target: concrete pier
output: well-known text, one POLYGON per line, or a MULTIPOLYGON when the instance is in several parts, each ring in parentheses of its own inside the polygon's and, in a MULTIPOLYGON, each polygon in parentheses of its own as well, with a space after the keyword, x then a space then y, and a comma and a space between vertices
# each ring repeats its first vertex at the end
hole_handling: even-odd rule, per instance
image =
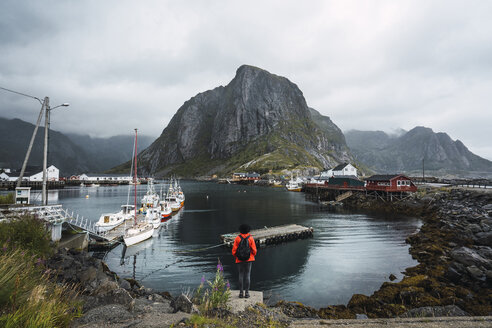
POLYGON ((231 290, 231 295, 227 303, 228 306, 232 313, 236 313, 244 311, 245 309, 258 303, 263 303, 263 292, 259 291, 249 291, 250 298, 238 298, 239 290, 231 290))
MULTIPOLYGON (((256 229, 249 232, 253 237, 257 245, 264 245, 281 243, 282 242, 312 237, 313 231, 314 231, 312 227, 305 227, 300 225, 294 224, 288 224, 290 225, 285 225, 273 227, 266 227, 262 229, 256 229)), ((232 248, 235 239, 239 232, 224 234, 220 236, 224 244, 232 248)))

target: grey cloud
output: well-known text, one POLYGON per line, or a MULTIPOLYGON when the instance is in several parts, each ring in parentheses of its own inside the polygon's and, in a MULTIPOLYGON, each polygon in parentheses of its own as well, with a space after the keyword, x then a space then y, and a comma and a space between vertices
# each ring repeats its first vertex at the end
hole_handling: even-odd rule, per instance
MULTIPOLYGON (((144 122, 148 134, 157 136, 182 104, 197 93, 229 83, 240 64, 252 64, 288 78, 302 90, 309 105, 329 117, 343 129, 391 130, 400 127, 409 129, 416 125, 428 126, 437 131, 445 131, 471 148, 484 152, 478 154, 492 159, 492 149, 483 141, 492 139, 488 127, 492 121, 490 105, 492 42, 492 3, 488 1, 433 1, 419 2, 409 1, 366 3, 355 1, 314 1, 306 5, 293 1, 251 1, 246 3, 219 1, 149 1, 145 2, 119 1, 8 1, 0 2, 0 85, 42 97, 48 94, 54 102, 71 102, 71 107, 53 117, 55 128, 99 136, 117 134, 135 128, 135 116, 150 118, 144 122)), ((38 103, 0 92, 0 116, 17 117, 32 122, 37 118, 38 103)))

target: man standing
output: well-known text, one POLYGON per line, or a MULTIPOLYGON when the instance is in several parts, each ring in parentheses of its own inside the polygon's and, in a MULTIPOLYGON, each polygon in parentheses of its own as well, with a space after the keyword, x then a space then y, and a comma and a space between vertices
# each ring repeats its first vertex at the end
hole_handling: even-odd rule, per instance
POLYGON ((250 230, 250 226, 246 224, 241 224, 239 227, 240 234, 235 238, 234 243, 232 250, 232 254, 236 259, 236 263, 238 268, 239 274, 239 287, 240 289, 239 298, 249 298, 250 276, 252 264, 255 260, 255 255, 257 254, 257 250, 255 242, 251 234, 249 234, 250 230))

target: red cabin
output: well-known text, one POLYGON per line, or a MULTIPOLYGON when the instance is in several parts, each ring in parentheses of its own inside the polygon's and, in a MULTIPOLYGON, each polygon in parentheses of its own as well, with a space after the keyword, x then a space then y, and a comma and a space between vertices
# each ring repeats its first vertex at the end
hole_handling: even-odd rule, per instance
POLYGON ((399 192, 416 192, 417 188, 410 179, 404 175, 398 174, 392 175, 374 175, 370 177, 366 180, 366 190, 371 191, 399 192))

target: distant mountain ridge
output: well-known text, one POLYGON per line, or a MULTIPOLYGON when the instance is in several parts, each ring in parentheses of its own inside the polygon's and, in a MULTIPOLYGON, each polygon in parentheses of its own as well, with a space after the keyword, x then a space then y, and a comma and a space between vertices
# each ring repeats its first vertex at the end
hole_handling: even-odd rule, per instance
MULTIPOLYGON (((91 172, 102 172, 131 158, 133 149, 133 136, 119 136, 108 138, 92 138, 87 135, 65 134, 50 129, 49 142, 48 165, 52 164, 59 168, 61 176, 91 172)), ((5 168, 20 169, 24 160, 35 125, 18 119, 10 119, 0 118, 0 166, 5 168)), ((40 126, 38 130, 30 157, 28 165, 42 167, 44 143, 44 127, 40 126)), ((139 139, 139 147, 145 148, 151 143, 152 137, 142 136, 139 139)))
POLYGON ((430 173, 455 174, 464 175, 471 174, 476 176, 482 173, 492 173, 492 162, 476 155, 469 151, 465 145, 459 140, 454 141, 444 132, 435 133, 432 129, 424 127, 417 127, 399 136, 392 136, 380 131, 361 131, 353 130, 345 133, 347 143, 352 152, 357 159, 377 172, 383 173, 396 172, 421 173, 423 168, 430 173))
MULTIPOLYGON (((95 169, 96 172, 100 172, 108 170, 113 167, 125 162, 132 158, 134 139, 134 135, 120 135, 104 138, 90 137, 89 135, 71 134, 67 134, 68 138, 75 144, 84 150, 90 158, 91 164, 95 169)), ((144 135, 138 135, 138 150, 142 150, 148 147, 156 138, 144 135)))
POLYGON ((255 171, 263 173, 285 169, 306 168, 323 169, 351 159, 342 131, 330 119, 309 108, 300 89, 286 78, 272 74, 262 69, 247 65, 239 67, 233 80, 227 85, 197 94, 180 107, 158 139, 139 155, 139 166, 148 174, 165 175, 173 172, 185 176, 193 176, 218 173, 229 173, 234 170, 255 171))

